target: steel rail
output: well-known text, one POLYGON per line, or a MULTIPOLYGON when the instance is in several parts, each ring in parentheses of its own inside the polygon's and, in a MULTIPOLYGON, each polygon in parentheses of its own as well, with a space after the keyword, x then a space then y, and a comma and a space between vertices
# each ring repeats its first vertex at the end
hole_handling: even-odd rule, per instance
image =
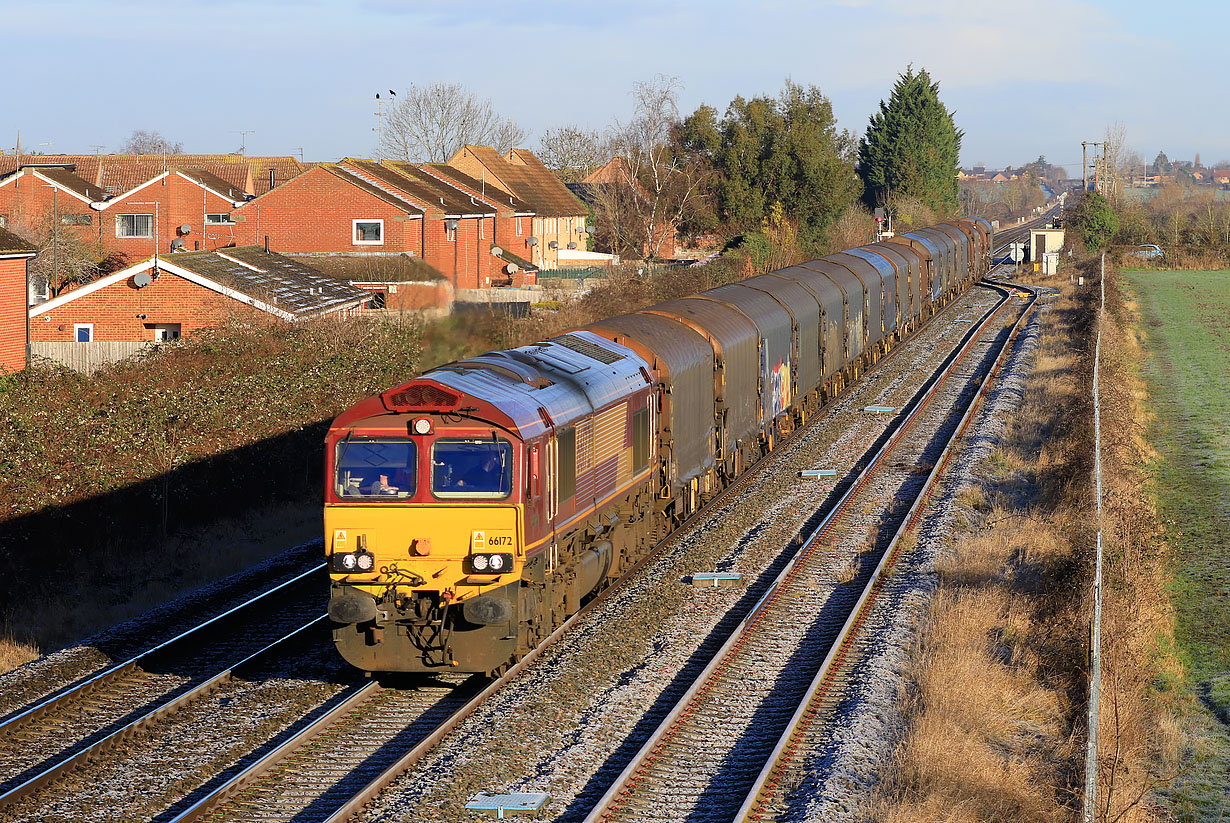
POLYGON ((321 563, 175 636, 120 663, 115 664, 82 680, 70 685, 11 715, 0 721, 0 739, 6 736, 18 725, 30 722, 71 700, 78 699, 114 682, 136 669, 141 662, 160 652, 170 649, 219 622, 244 610, 323 570, 327 564, 321 563))
MULTIPOLYGON (((988 311, 978 325, 968 333, 960 347, 935 374, 923 394, 915 398, 907 414, 897 422, 893 433, 878 450, 853 483, 799 548, 759 602, 755 605, 664 719, 585 818, 585 823, 595 823, 606 818, 633 789, 629 788, 654 758, 659 744, 672 735, 678 721, 692 714, 694 702, 712 688, 718 675, 733 661, 733 652, 748 641, 770 602, 774 601, 802 569, 802 563, 846 508, 856 492, 862 488, 883 462, 883 458, 895 448, 943 383, 952 373, 991 322, 1010 301, 1011 292, 999 288, 1004 298, 988 311)), ((878 580, 887 555, 887 550, 854 609, 866 600, 874 582, 878 580)), ((830 658, 838 646, 834 643, 830 658)))
POLYGON ((1006 359, 1025 319, 1036 304, 1039 295, 1035 289, 1011 284, 1011 287, 1030 291, 1030 298, 1001 347, 994 362, 983 379, 926 480, 922 489, 896 530, 877 567, 834 642, 735 817, 736 823, 761 820, 765 815, 764 807, 772 799, 783 782, 783 774, 802 747, 799 739, 819 714, 817 705, 836 678, 838 667, 847 660, 846 652, 855 634, 865 621, 883 584, 885 571, 898 559, 903 539, 915 528, 930 495, 937 486, 957 446, 963 439, 990 386, 1006 359))
POLYGON ((124 742, 195 701, 213 692, 231 679, 237 670, 271 653, 280 646, 312 628, 323 625, 328 618, 324 614, 299 627, 209 678, 103 738, 63 759, 0 796, 0 809, 10 806, 90 760, 124 742))

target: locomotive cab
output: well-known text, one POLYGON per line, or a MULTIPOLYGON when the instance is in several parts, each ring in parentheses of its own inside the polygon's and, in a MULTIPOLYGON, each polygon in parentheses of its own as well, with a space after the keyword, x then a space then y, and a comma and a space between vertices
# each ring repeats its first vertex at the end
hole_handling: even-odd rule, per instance
POLYGON ((335 624, 334 640, 344 659, 365 670, 428 671, 456 666, 466 671, 496 671, 516 653, 520 631, 521 577, 524 565, 524 499, 527 451, 519 437, 494 422, 433 413, 393 414, 379 413, 333 428, 327 442, 326 551, 331 581, 329 614, 335 624))

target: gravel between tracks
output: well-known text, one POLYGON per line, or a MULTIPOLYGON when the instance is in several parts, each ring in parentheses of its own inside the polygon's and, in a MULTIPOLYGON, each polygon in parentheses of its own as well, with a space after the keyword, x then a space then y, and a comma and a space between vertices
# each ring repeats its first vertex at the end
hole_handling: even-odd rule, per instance
MULTIPOLYGON (((916 546, 909 556, 901 559, 900 571, 894 578, 891 594, 880 601, 867 627, 878 640, 861 665, 863 673, 842 698, 842 718, 832 738, 813 749, 805 768, 809 776, 790 798, 791 809, 780 819, 790 821, 866 821, 865 800, 882 776, 885 762, 905 731, 907 719, 901 712, 909 650, 916 643, 918 627, 936 585, 935 564, 964 535, 972 516, 958 501, 960 490, 977 483, 976 470, 997 445, 1022 398, 1025 381, 1032 368, 1038 344, 1040 311, 1030 317, 959 450, 930 502, 919 525, 916 546)), ((1045 300, 1039 303, 1042 312, 1048 305, 1045 300)))
POLYGON ((799 480, 796 473, 802 468, 829 467, 843 477, 883 431, 890 418, 861 411, 866 404, 903 406, 917 389, 911 373, 929 374, 976 317, 996 299, 985 290, 974 290, 826 414, 826 420, 778 451, 772 465, 738 498, 713 511, 537 662, 527 672, 486 704, 421 763, 370 806, 363 818, 378 820, 468 820, 463 801, 478 791, 545 791, 553 796, 545 816, 565 821, 581 818, 678 698, 780 568, 802 529, 833 492, 834 481, 799 480), (683 581, 689 573, 716 569, 743 572, 746 587, 730 589, 695 589, 683 581))
POLYGON ((234 679, 212 694, 197 700, 153 729, 125 743, 98 762, 87 765, 57 784, 0 813, 0 821, 38 820, 47 823, 76 823, 85 819, 152 820, 188 803, 187 798, 249 759, 254 751, 269 749, 286 736, 288 729, 303 726, 323 705, 362 678, 339 659, 324 631, 306 639, 298 652, 248 674, 248 679, 234 679), (101 809, 110 817, 97 817, 101 809))

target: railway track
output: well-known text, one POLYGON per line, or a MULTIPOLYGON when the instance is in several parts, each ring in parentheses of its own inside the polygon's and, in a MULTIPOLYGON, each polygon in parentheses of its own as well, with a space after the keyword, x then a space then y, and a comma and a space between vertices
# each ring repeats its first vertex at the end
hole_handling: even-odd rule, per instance
POLYGON ((0 720, 0 810, 17 803, 140 734, 228 682, 241 668, 252 666, 279 652, 291 641, 316 628, 325 637, 324 597, 317 582, 324 565, 319 564, 136 656, 83 679, 0 720))
POLYGON ((351 694, 335 708, 264 757, 239 772, 174 818, 172 823, 195 821, 312 821, 332 819, 338 810, 414 749, 474 700, 486 682, 482 677, 444 676, 400 688, 386 688, 374 680, 351 694))
MULTIPOLYGON (((907 530, 964 426, 959 424, 940 440, 941 421, 927 421, 924 415, 933 401, 942 410, 967 389, 960 377, 984 332, 1011 303, 1011 292, 991 311, 838 502, 805 541, 792 560, 590 812, 586 821, 708 819, 727 820, 738 809, 739 819, 760 819, 772 803, 755 797, 775 797, 776 789, 790 784, 782 774, 803 746, 795 730, 819 727, 813 721, 823 709, 836 718, 836 707, 822 704, 837 679, 851 679, 870 637, 860 630, 891 572, 907 530), (826 546, 851 540, 862 547, 847 585, 839 586, 832 597, 816 598, 813 593, 832 585, 826 546), (768 757, 768 763, 752 788, 753 798, 739 803, 747 789, 746 776, 768 757), (931 468, 925 482, 920 482, 914 467, 921 465, 931 468), (894 501, 882 514, 883 499, 894 501), (773 732, 785 727, 783 741, 773 732), (892 515, 908 505, 908 513, 892 515)), ((1010 336, 1001 340, 1000 357, 1010 336)), ((1026 315, 1027 304, 1012 327, 1026 315)))
MULTIPOLYGON (((452 687, 458 694, 442 697, 429 711, 412 695, 403 707, 389 691, 373 684, 340 703, 279 748, 254 761, 203 796, 174 818, 174 822, 235 820, 324 820, 334 823, 348 818, 427 754, 434 745, 519 674, 556 641, 621 587, 617 583, 576 614, 502 677, 480 690, 448 679, 438 679, 433 689, 452 687), (394 706, 393 715, 406 731, 396 735, 380 719, 370 733, 363 728, 387 701, 394 706), (354 741, 339 748, 338 736, 354 741)), ((754 482, 759 469, 747 472, 658 545, 623 580, 630 580, 641 566, 649 563, 673 542, 676 536, 728 500, 735 499, 754 482)), ((880 363, 893 358, 899 347, 880 363)))

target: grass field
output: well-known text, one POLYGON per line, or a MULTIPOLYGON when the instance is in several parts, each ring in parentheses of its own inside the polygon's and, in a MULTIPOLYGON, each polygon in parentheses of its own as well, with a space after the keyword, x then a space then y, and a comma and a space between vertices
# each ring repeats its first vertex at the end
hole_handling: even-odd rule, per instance
MULTIPOLYGON (((1148 387, 1151 418, 1148 439, 1158 454, 1150 468, 1152 485, 1174 561, 1171 598, 1175 613, 1175 642, 1194 690, 1213 716, 1206 721, 1221 726, 1219 737, 1226 741, 1230 727, 1230 320, 1230 271, 1121 271, 1139 307, 1142 339, 1147 356, 1143 371, 1148 387)), ((1206 764, 1220 769, 1227 763, 1224 750, 1206 764)), ((1230 779, 1222 772, 1220 792, 1226 793, 1230 779)))

